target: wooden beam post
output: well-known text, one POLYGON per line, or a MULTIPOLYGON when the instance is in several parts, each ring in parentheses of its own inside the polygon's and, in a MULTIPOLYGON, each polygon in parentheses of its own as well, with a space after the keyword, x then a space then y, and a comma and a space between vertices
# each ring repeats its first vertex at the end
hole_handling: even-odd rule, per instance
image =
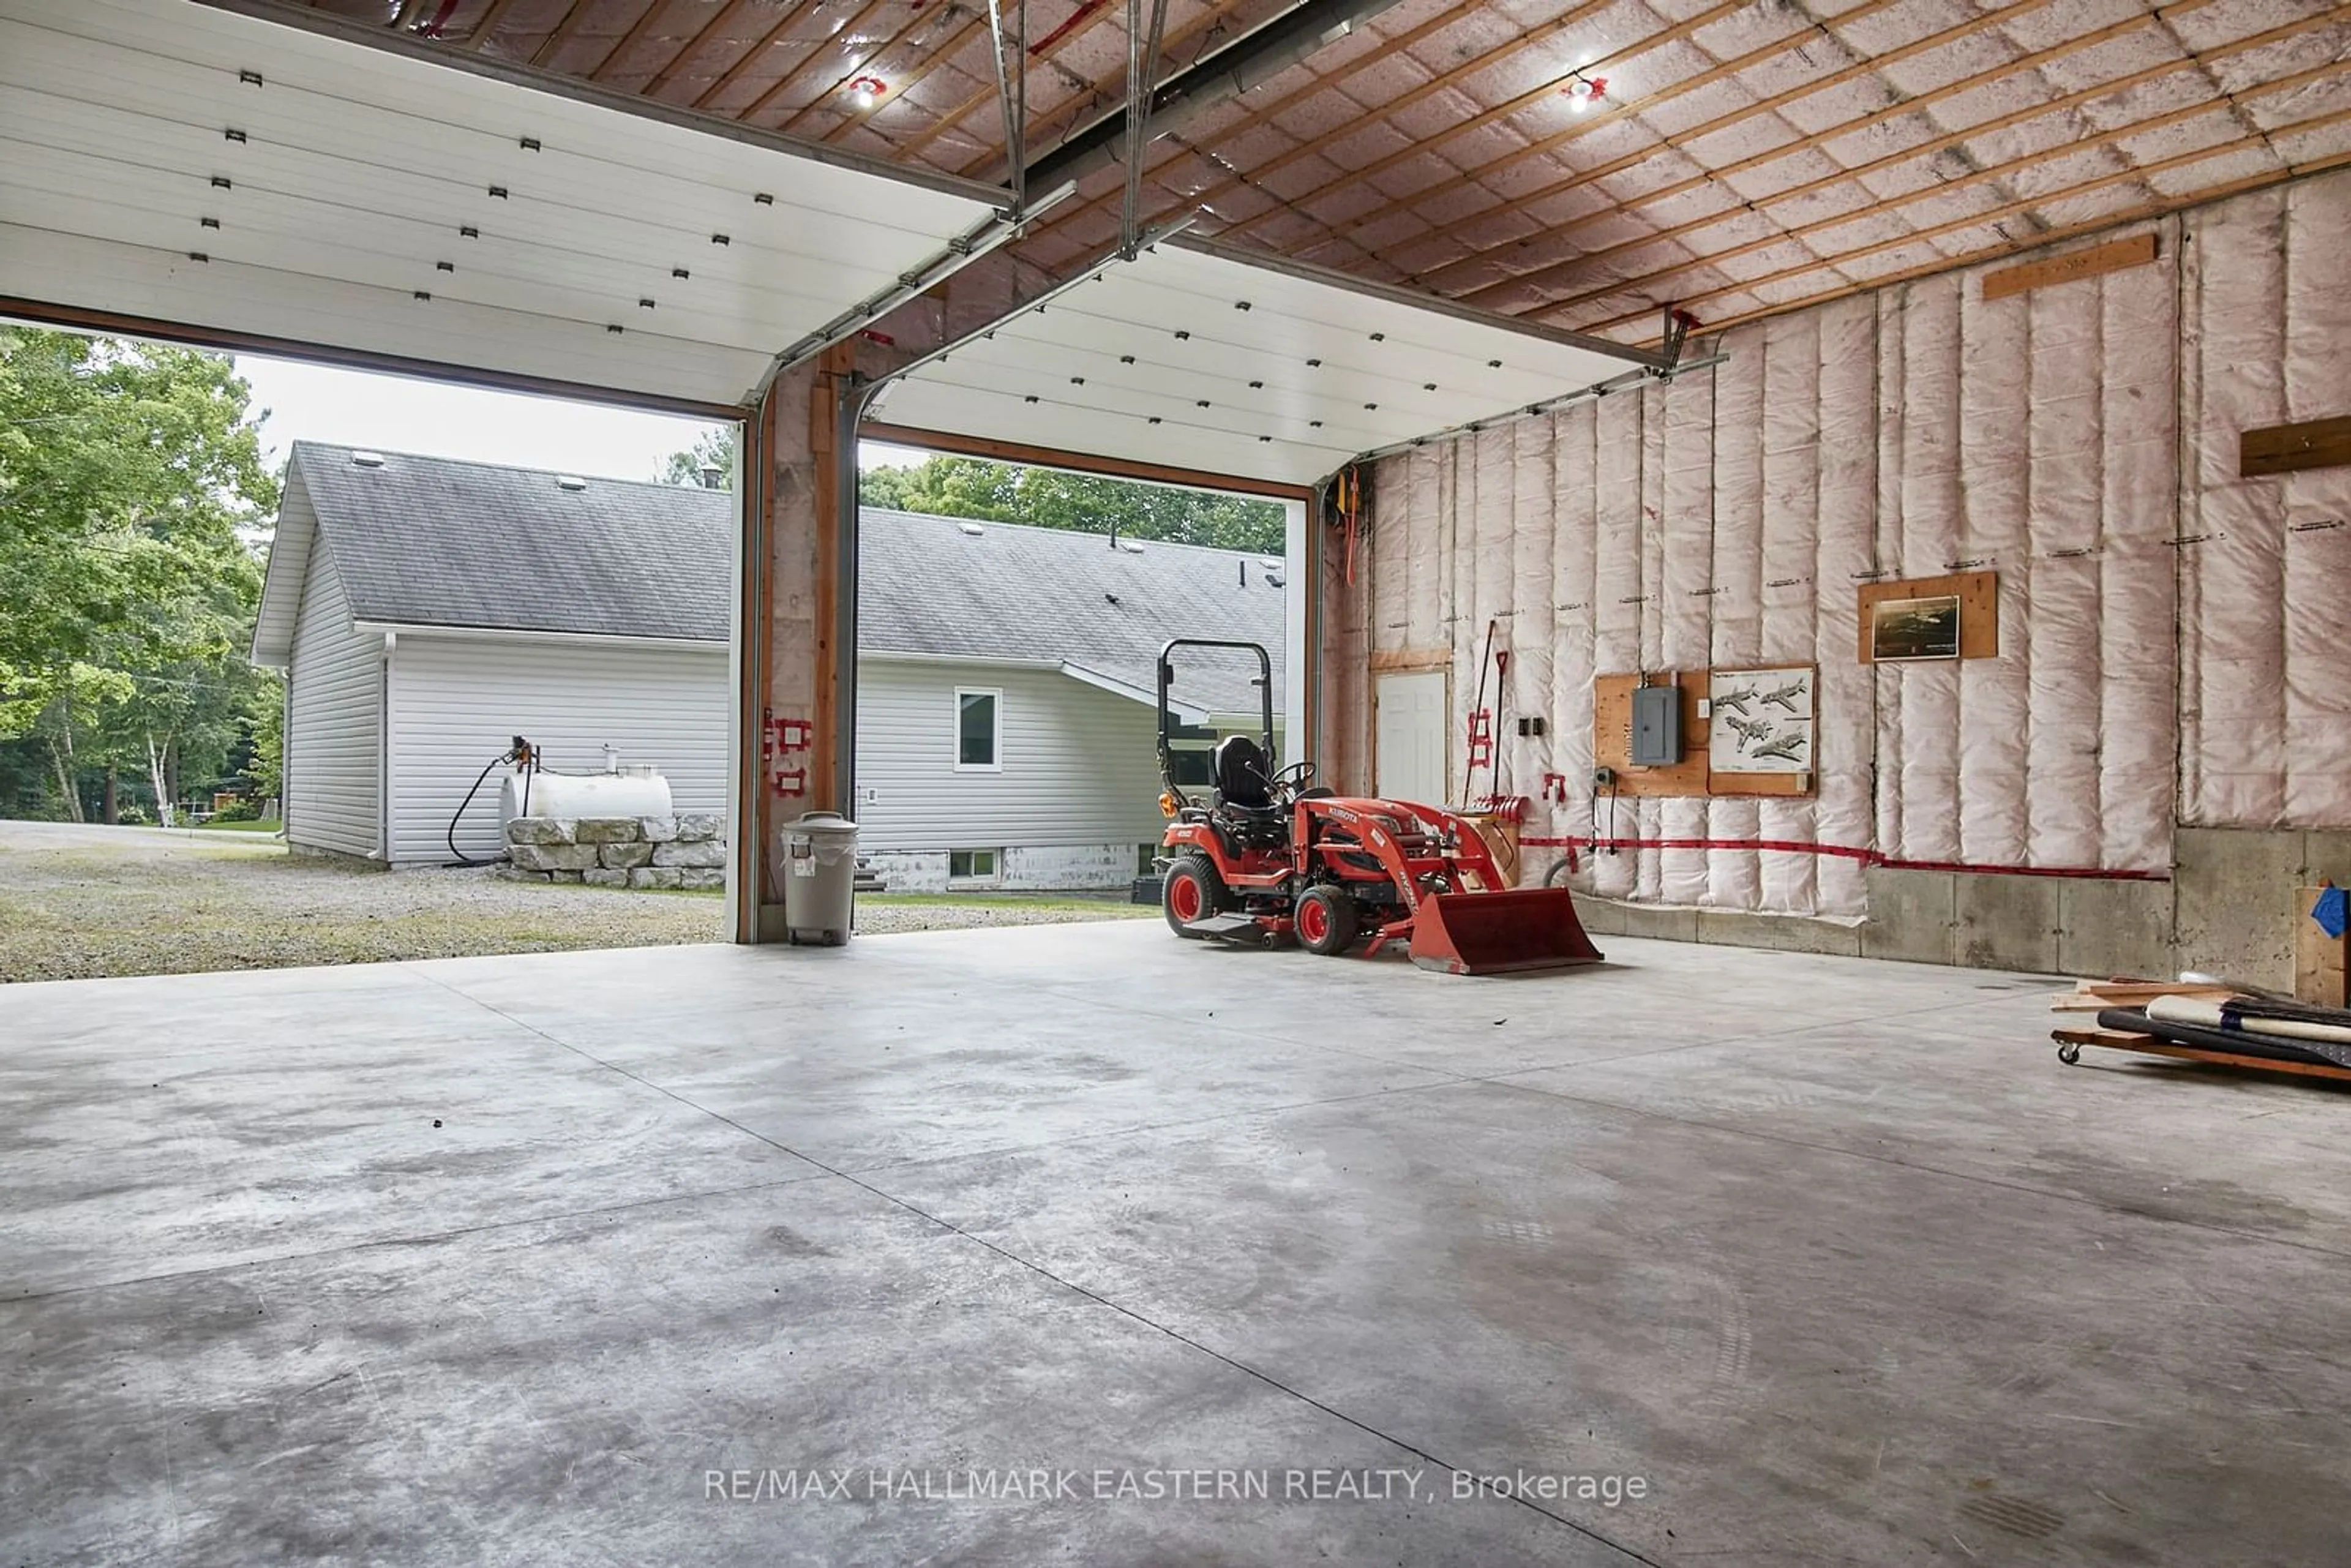
POLYGON ((848 754, 845 663, 854 658, 841 635, 842 585, 848 579, 841 504, 842 475, 853 473, 840 437, 841 396, 850 384, 854 351, 843 347, 777 379, 756 413, 746 455, 746 508, 738 798, 736 940, 748 942, 780 940, 781 911, 775 877, 783 824, 809 810, 839 809, 848 754))

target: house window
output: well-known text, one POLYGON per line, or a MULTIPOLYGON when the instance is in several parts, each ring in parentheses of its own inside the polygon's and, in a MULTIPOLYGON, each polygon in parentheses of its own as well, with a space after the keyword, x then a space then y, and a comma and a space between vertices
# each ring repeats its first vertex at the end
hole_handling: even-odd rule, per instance
POLYGON ((1136 876, 1148 876, 1155 873, 1157 858, 1165 852, 1164 844, 1157 842, 1149 842, 1137 845, 1136 876))
POLYGON ((950 851, 950 880, 994 879, 999 874, 1000 851, 991 849, 950 851))
POLYGON ((956 768, 959 770, 1000 770, 1001 692, 993 690, 958 688, 956 694, 956 768))

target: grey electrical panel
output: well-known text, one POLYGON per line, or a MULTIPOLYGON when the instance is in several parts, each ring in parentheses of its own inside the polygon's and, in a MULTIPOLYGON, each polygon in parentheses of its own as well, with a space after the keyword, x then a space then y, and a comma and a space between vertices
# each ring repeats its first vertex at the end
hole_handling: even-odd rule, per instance
POLYGON ((1680 690, 1677 685, 1636 687, 1632 694, 1632 723, 1630 762, 1636 766, 1671 766, 1683 760, 1680 690))

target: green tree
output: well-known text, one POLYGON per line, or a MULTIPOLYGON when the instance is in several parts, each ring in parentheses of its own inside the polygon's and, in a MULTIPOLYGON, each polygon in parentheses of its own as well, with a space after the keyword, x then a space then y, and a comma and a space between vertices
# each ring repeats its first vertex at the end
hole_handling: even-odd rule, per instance
POLYGON ((282 678, 274 672, 256 671, 262 678, 248 695, 245 716, 245 729, 248 750, 242 760, 243 775, 257 802, 283 799, 285 691, 282 678))
POLYGON ((714 427, 698 437, 690 448, 669 455, 656 477, 663 483, 700 486, 705 483, 705 469, 717 469, 720 488, 727 487, 735 470, 737 439, 736 427, 730 424, 714 427))
POLYGON ((861 473, 860 497, 865 506, 1089 532, 1116 531, 1123 536, 1278 555, 1284 549, 1284 508, 1273 502, 941 454, 912 466, 879 466, 861 473))
MULTIPOLYGON (((860 475, 860 501, 867 507, 1088 532, 1118 532, 1122 536, 1277 555, 1285 549, 1284 509, 1274 502, 949 455, 935 455, 914 465, 866 467, 860 475)), ((659 477, 671 484, 699 485, 706 465, 732 473, 737 442, 733 427, 721 427, 664 460, 659 477)))
POLYGON ((79 821, 89 776, 102 776, 110 800, 120 770, 147 780, 167 814, 183 770, 212 772, 223 762, 260 677, 243 658, 261 584, 259 560, 249 540, 276 511, 278 480, 264 467, 247 387, 222 355, 19 329, 0 333, 0 738, 38 747, 57 785, 57 813, 79 821))

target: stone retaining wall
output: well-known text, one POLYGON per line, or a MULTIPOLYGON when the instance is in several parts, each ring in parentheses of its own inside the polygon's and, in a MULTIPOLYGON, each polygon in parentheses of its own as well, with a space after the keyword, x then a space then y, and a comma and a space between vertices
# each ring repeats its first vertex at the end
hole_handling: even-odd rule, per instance
POLYGON ((506 832, 509 862, 503 874, 525 880, 652 889, 711 889, 724 886, 728 847, 719 836, 721 821, 716 813, 684 813, 672 817, 561 819, 547 817, 519 817, 508 822, 506 832))

